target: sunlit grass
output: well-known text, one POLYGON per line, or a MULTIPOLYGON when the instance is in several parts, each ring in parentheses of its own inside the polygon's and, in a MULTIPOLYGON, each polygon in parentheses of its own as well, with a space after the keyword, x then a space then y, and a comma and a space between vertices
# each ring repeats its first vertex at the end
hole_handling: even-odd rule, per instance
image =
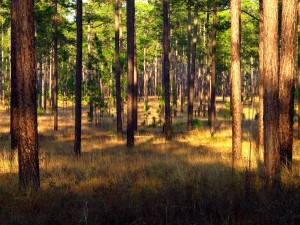
MULTIPOLYGON (((104 117, 102 127, 92 125, 87 121, 86 112, 83 113, 82 148, 82 155, 79 159, 73 155, 74 121, 70 108, 61 111, 59 119, 59 131, 53 131, 53 116, 48 112, 39 117, 41 190, 34 203, 40 207, 38 216, 33 216, 38 222, 33 224, 46 223, 47 217, 55 217, 54 224, 77 224, 80 220, 80 216, 84 211, 85 203, 88 204, 90 224, 132 224, 136 221, 140 224, 236 224, 248 221, 256 222, 264 220, 266 211, 270 209, 270 205, 265 206, 262 201, 268 201, 263 193, 263 152, 256 153, 255 143, 256 121, 244 123, 243 134, 243 161, 232 171, 231 158, 231 123, 221 116, 223 104, 219 103, 217 107, 218 111, 217 131, 214 137, 211 136, 206 122, 207 118, 197 117, 201 124, 199 128, 187 133, 186 128, 186 115, 178 112, 178 117, 173 119, 173 123, 177 128, 172 141, 165 141, 159 125, 152 127, 141 125, 136 135, 136 145, 133 149, 127 150, 125 140, 118 140, 115 134, 115 119, 111 117, 104 117), (253 199, 248 206, 243 203, 248 195, 253 199), (57 210, 71 215, 73 219, 61 214, 54 216, 57 210), (259 204, 257 215, 250 214, 251 210, 255 208, 259 204), (248 125, 253 125, 251 130, 248 125), (79 207, 72 208, 75 204, 79 207)), ((0 153, 0 201, 2 192, 8 195, 9 199, 1 198, 5 202, 17 195, 17 157, 10 156, 9 114, 1 109, 0 116, 2 122, 0 137, 1 144, 0 153)), ((300 141, 295 138, 293 172, 291 173, 284 169, 282 173, 283 187, 289 190, 293 196, 299 194, 300 184, 300 141)), ((20 209, 16 211, 20 216, 10 220, 18 223, 22 217, 28 218, 36 214, 35 206, 28 212, 20 209)), ((16 208, 24 201, 32 200, 13 200, 12 205, 0 212, 9 217, 9 210, 16 208)), ((159 106, 155 98, 151 98, 149 103, 152 115, 156 114, 155 108, 159 106)), ((140 101, 139 110, 143 111, 143 103, 140 101)), ((144 115, 140 113, 140 121, 144 120, 144 115)), ((290 211, 296 214, 297 207, 290 211)), ((272 209, 271 215, 276 217, 272 209)), ((248 112, 246 106, 243 111, 248 112)), ((297 197, 296 202, 300 201, 297 197)))

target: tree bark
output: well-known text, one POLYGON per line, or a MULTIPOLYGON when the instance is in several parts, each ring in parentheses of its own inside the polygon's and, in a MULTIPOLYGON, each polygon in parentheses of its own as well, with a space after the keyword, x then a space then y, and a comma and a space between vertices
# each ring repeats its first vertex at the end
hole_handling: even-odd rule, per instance
POLYGON ((58 16, 57 9, 57 0, 54 0, 54 9, 55 11, 54 26, 53 53, 53 96, 53 101, 54 121, 54 130, 57 131, 58 129, 58 52, 57 54, 58 47, 57 49, 58 41, 57 19, 56 17, 58 16))
POLYGON ((298 35, 298 63, 297 67, 298 71, 297 70, 298 74, 297 86, 298 94, 298 100, 297 98, 298 104, 298 122, 298 139, 300 139, 300 1, 298 4, 298 35))
POLYGON ((75 134, 74 147, 74 151, 75 155, 80 156, 81 154, 81 131, 82 109, 81 102, 82 94, 82 90, 81 92, 82 84, 82 0, 77 0, 77 14, 76 23, 77 29, 76 54, 76 70, 75 91, 75 134))
POLYGON ((11 60, 12 64, 11 67, 12 71, 11 76, 11 145, 11 149, 18 149, 19 175, 19 188, 24 191, 31 190, 37 191, 40 186, 39 163, 38 151, 37 108, 36 86, 37 82, 36 74, 35 53, 35 47, 34 38, 35 34, 34 21, 34 0, 16 0, 11 2, 11 54, 12 52, 11 60))
POLYGON ((282 15, 281 48, 280 63, 279 86, 279 123, 280 145, 280 152, 282 165, 287 167, 290 171, 292 168, 292 159, 293 137, 293 127, 294 105, 294 80, 296 73, 296 66, 295 68, 296 60, 296 34, 297 12, 297 0, 286 0, 282 2, 282 15))
POLYGON ((164 127, 165 135, 166 140, 171 140, 172 138, 171 116, 170 101, 170 61, 169 57, 170 53, 170 31, 169 10, 169 0, 164 0, 163 3, 163 72, 162 70, 163 78, 163 85, 165 97, 165 123, 164 127))
POLYGON ((188 130, 192 130, 193 110, 193 105, 195 90, 195 84, 196 64, 196 53, 197 39, 198 19, 198 4, 199 3, 195 4, 194 13, 194 22, 193 35, 192 46, 191 50, 192 56, 191 68, 189 80, 188 79, 189 85, 188 83, 189 88, 188 101, 189 102, 188 109, 188 130))
POLYGON ((119 15, 120 9, 120 0, 115 0, 115 53, 116 67, 115 71, 116 87, 116 101, 117 121, 117 135, 120 140, 123 136, 122 131, 122 107, 121 88, 121 77, 120 58, 120 13, 119 15))
POLYGON ((264 107, 263 100, 263 93, 264 67, 264 56, 263 52, 264 48, 264 42, 263 31, 264 27, 263 14, 263 0, 259 0, 259 95, 258 124, 258 133, 257 146, 258 152, 264 151, 263 150, 264 143, 263 136, 263 109, 263 105, 264 107))
POLYGON ((277 189, 280 185, 281 181, 280 155, 279 136, 279 104, 278 100, 279 94, 278 81, 278 71, 279 73, 278 64, 279 66, 278 59, 278 0, 263 0, 263 14, 264 12, 263 20, 265 25, 264 28, 264 43, 269 43, 264 45, 264 111, 263 115, 264 123, 264 154, 265 176, 266 185, 269 190, 277 189))
POLYGON ((217 27, 216 29, 217 21, 217 17, 216 0, 214 0, 213 3, 213 26, 212 45, 212 65, 211 82, 211 86, 210 109, 210 132, 212 137, 214 136, 215 130, 216 110, 215 102, 216 86, 215 87, 216 79, 216 43, 217 27))
POLYGON ((128 90, 127 111, 127 148, 132 148, 134 145, 134 132, 135 128, 134 123, 134 97, 135 93, 134 86, 134 69, 135 65, 134 58, 134 39, 135 9, 135 4, 134 0, 128 0, 126 1, 127 5, 127 66, 128 86, 128 90))
POLYGON ((146 49, 144 46, 144 105, 147 106, 148 104, 148 74, 146 70, 146 49))
POLYGON ((189 1, 188 6, 188 25, 187 50, 187 74, 188 92, 188 118, 187 129, 188 131, 192 130, 193 108, 193 107, 190 101, 193 99, 193 96, 191 100, 190 94, 193 91, 191 85, 191 63, 191 4, 189 1))
POLYGON ((235 162, 242 158, 242 114, 241 91, 241 83, 240 50, 240 19, 239 21, 241 10, 241 0, 231 0, 231 7, 230 5, 231 13, 231 68, 232 90, 232 164, 234 168, 235 162))

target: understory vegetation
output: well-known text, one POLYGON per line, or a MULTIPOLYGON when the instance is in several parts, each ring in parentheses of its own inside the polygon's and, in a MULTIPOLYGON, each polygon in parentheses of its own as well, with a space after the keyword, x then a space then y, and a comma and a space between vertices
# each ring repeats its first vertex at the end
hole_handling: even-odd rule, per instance
MULTIPOLYGON (((206 118, 197 117, 196 129, 186 134, 186 114, 179 112, 177 117, 173 119, 174 137, 173 141, 165 141, 160 125, 153 126, 152 121, 140 126, 136 134, 136 146, 129 151, 126 147, 126 141, 118 141, 114 130, 116 119, 107 115, 103 117, 101 126, 92 125, 88 120, 86 112, 83 118, 82 149, 82 157, 78 158, 73 155, 74 121, 70 108, 60 109, 59 132, 52 131, 53 119, 50 112, 39 115, 39 151, 41 174, 41 190, 35 195, 19 193, 18 189, 17 156, 10 153, 9 120, 9 113, 2 108, 0 112, 2 124, 0 137, 2 145, 0 151, 0 218, 1 224, 145 224, 296 224, 300 222, 300 164, 299 139, 294 141, 294 151, 293 172, 284 169, 282 173, 283 191, 279 193, 269 193, 264 189, 263 174, 263 153, 258 153, 255 148, 256 130, 256 121, 247 120, 256 113, 244 106, 243 141, 243 161, 235 171, 231 168, 231 123, 223 115, 226 109, 223 103, 217 101, 218 116, 216 136, 211 138, 206 118)), ((151 97, 149 103, 149 118, 154 117, 158 106, 157 99, 151 97)), ((143 104, 139 103, 140 124, 144 121, 143 104)))

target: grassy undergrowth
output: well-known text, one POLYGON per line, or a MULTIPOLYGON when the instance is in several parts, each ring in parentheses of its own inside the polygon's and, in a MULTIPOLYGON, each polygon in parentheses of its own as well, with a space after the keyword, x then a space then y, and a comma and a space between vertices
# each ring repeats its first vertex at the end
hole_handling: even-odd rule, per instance
MULTIPOLYGON (((143 224, 176 224, 180 225, 199 224, 300 224, 300 164, 299 141, 295 139, 293 172, 289 172, 284 169, 282 175, 283 185, 281 193, 271 194, 264 190, 262 153, 258 154, 255 150, 255 122, 251 131, 249 121, 244 123, 243 162, 233 171, 231 167, 231 122, 222 119, 222 106, 218 105, 219 116, 216 136, 211 138, 207 128, 206 118, 199 118, 198 129, 189 133, 185 132, 185 115, 180 113, 173 120, 176 130, 175 138, 169 142, 165 141, 159 127, 140 126, 136 139, 136 147, 127 151, 125 141, 118 141, 113 131, 114 118, 105 118, 101 127, 91 126, 84 117, 82 144, 83 155, 79 160, 73 156, 73 119, 69 110, 61 111, 58 132, 52 131, 53 120, 50 114, 44 114, 39 117, 41 184, 41 191, 34 196, 29 193, 18 193, 16 156, 12 157, 9 148, 9 114, 2 110, 0 114, 2 123, 0 137, 0 224, 118 224, 122 225, 143 224)), ((155 110, 156 104, 152 98, 150 109, 155 110)))

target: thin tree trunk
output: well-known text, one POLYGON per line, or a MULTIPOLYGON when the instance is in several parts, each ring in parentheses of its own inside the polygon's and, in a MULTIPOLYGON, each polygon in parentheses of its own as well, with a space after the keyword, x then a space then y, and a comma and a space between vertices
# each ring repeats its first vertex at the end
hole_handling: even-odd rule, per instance
POLYGON ((93 123, 94 115, 94 111, 93 94, 93 87, 92 68, 92 38, 91 23, 89 19, 88 24, 88 34, 87 38, 88 44, 88 54, 87 73, 87 78, 88 86, 87 84, 89 99, 89 118, 92 125, 93 123))
POLYGON ((212 45, 212 65, 211 82, 211 86, 210 109, 210 130, 211 136, 214 136, 215 130, 216 110, 215 102, 216 86, 216 40, 217 30, 216 26, 217 21, 217 17, 216 0, 214 0, 213 3, 213 26, 212 45))
POLYGON ((297 86, 298 92, 298 100, 297 98, 298 104, 298 122, 298 139, 300 139, 300 2, 298 2, 298 33, 298 63, 297 67, 298 71, 297 70, 298 74, 297 86))
POLYGON ((169 11, 169 0, 164 0, 163 3, 163 72, 162 70, 164 92, 165 96, 165 126, 164 128, 166 140, 171 140, 172 138, 171 116, 170 101, 170 61, 169 57, 170 51, 170 32, 169 11))
POLYGON ((119 15, 120 9, 120 0, 115 0, 115 53, 116 67, 115 71, 116 87, 116 101, 117 121, 117 135, 119 139, 121 139, 123 135, 122 134, 122 107, 121 88, 121 77, 120 58, 120 13, 119 15))
POLYGON ((134 81, 134 69, 135 65, 134 58, 134 39, 135 11, 135 4, 134 0, 128 0, 126 1, 127 5, 127 66, 128 86, 128 90, 127 111, 127 148, 132 148, 134 145, 134 132, 135 128, 134 121, 135 123, 134 116, 134 97, 135 93, 134 86, 135 88, 134 81))
POLYGON ((263 136, 263 104, 263 94, 264 68, 264 60, 263 55, 264 45, 263 28, 264 30, 263 11, 263 0, 259 0, 259 95, 258 124, 258 133, 257 146, 258 152, 264 151, 263 150, 264 143, 263 136))
POLYGON ((42 83, 43 79, 43 59, 42 61, 43 57, 41 53, 39 63, 39 72, 38 87, 38 108, 42 108, 42 85, 43 81, 42 83))
POLYGON ((75 91, 75 134, 74 147, 74 151, 75 155, 80 156, 81 154, 81 131, 82 109, 81 103, 82 91, 81 92, 82 85, 82 0, 77 0, 77 14, 76 23, 77 29, 76 56, 76 70, 75 91))
POLYGON ((196 52, 197 38, 198 18, 198 4, 196 4, 194 10, 194 26, 193 31, 192 50, 191 48, 192 56, 191 69, 190 74, 189 81, 188 87, 189 85, 188 103, 189 101, 188 110, 188 130, 192 130, 193 110, 193 104, 195 92, 195 84, 196 64, 196 52))
POLYGON ((240 61, 240 20, 239 20, 241 9, 241 0, 231 0, 231 4, 230 9, 231 7, 231 67, 232 89, 232 164, 234 169, 236 161, 242 159, 242 114, 241 93, 241 79, 240 72, 241 74, 240 61))
POLYGON ((11 2, 11 43, 12 63, 11 67, 12 71, 11 76, 11 125, 11 145, 12 149, 18 149, 19 175, 19 188, 24 191, 31 190, 37 191, 40 186, 38 147, 37 113, 36 85, 37 81, 36 74, 35 53, 34 34, 34 1, 30 0, 16 0, 11 2))
MULTIPOLYGON (((135 23, 134 25, 134 89, 133 108, 134 128, 135 132, 137 130, 138 124, 138 98, 139 94, 138 84, 139 82, 138 77, 137 62, 136 45, 136 36, 135 23)), ((135 9, 134 12, 135 14, 135 9)))
POLYGON ((2 17, 1 26, 1 62, 0 60, 1 65, 0 69, 1 69, 1 85, 0 94, 3 107, 5 104, 5 80, 4 63, 4 28, 3 24, 4 22, 2 17))
POLYGON ((191 101, 194 98, 189 95, 191 94, 191 96, 193 91, 191 86, 192 84, 191 79, 192 81, 191 72, 191 6, 189 2, 188 5, 188 25, 187 50, 187 73, 188 91, 188 118, 187 129, 188 131, 192 130, 193 109, 193 107, 191 101))
POLYGON ((144 46, 144 105, 147 106, 148 104, 148 75, 146 69, 146 49, 144 46))
POLYGON ((58 129, 58 55, 57 50, 58 41, 57 18, 56 18, 58 14, 57 11, 57 0, 53 0, 54 4, 55 15, 56 17, 54 19, 54 29, 53 52, 53 61, 54 59, 53 66, 53 102, 54 120, 54 130, 57 131, 58 129))
POLYGON ((296 73, 296 35, 297 13, 297 0, 286 0, 282 2, 282 16, 281 49, 280 63, 279 86, 279 108, 280 112, 279 119, 280 148, 281 160, 282 164, 290 170, 292 169, 292 159, 293 137, 293 127, 294 105, 294 80, 296 73))
POLYGON ((280 171, 281 173, 280 162, 279 130, 279 104, 278 99, 279 95, 278 80, 278 13, 278 0, 263 0, 263 9, 264 15, 263 20, 265 25, 264 28, 264 43, 269 43, 264 45, 264 111, 263 115, 264 121, 264 154, 265 176, 266 186, 271 190, 275 189, 280 186, 281 180, 280 171))

